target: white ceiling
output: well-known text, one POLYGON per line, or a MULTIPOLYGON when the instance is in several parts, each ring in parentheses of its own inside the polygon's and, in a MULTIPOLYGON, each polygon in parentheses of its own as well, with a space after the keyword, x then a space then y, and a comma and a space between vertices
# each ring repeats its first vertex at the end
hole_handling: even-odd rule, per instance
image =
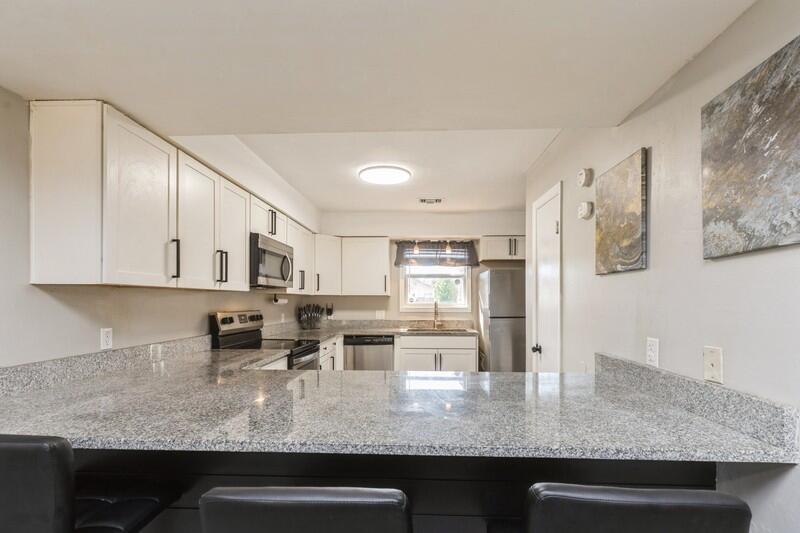
POLYGON ((384 132, 246 135, 238 137, 278 173, 323 211, 429 210, 455 212, 508 209, 522 209, 524 205, 524 173, 553 139, 558 130, 470 130, 464 131, 384 132), (393 164, 408 168, 412 173, 412 179, 403 185, 381 186, 361 182, 357 177, 358 170, 370 164, 393 164), (417 198, 422 197, 444 197, 443 205, 434 207, 418 205, 417 198))
POLYGON ((0 4, 0 85, 29 98, 102 98, 110 101, 167 135, 527 128, 616 125, 755 1, 752 0, 165 0, 3 0, 0 4))

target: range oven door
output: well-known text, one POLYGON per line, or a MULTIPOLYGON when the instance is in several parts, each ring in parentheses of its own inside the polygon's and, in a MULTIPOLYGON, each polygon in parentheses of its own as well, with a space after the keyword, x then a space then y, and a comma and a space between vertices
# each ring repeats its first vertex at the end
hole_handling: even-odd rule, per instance
POLYGON ((310 353, 297 357, 290 358, 291 370, 320 370, 319 363, 319 351, 317 350, 310 353))
POLYGON ((282 287, 291 288, 293 284, 293 248, 260 233, 250 233, 250 285, 254 287, 282 287))

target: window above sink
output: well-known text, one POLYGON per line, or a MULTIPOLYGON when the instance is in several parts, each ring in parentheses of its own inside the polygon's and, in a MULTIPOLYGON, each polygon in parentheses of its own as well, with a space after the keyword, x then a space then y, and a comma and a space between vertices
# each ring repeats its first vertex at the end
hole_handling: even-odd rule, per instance
POLYGON ((437 300, 442 311, 458 311, 469 312, 471 308, 471 268, 467 266, 435 266, 407 265, 402 268, 400 311, 407 311, 432 310, 437 300))

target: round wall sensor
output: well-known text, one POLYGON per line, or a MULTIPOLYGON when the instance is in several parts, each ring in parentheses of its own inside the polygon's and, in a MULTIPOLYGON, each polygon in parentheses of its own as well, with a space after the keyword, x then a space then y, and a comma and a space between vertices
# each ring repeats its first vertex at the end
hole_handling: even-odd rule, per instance
POLYGON ((591 168, 585 168, 580 170, 577 176, 577 182, 580 187, 590 187, 593 181, 593 172, 591 168))
POLYGON ((591 218, 593 214, 594 210, 594 206, 593 202, 587 202, 581 202, 578 207, 578 216, 580 219, 587 220, 591 218))

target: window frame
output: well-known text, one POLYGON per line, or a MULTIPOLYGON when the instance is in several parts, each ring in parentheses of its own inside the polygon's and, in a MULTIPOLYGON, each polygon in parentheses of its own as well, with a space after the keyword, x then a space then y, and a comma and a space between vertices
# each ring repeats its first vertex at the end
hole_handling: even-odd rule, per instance
MULTIPOLYGON (((400 281, 399 294, 400 299, 399 308, 400 312, 409 313, 424 311, 433 311, 434 307, 434 303, 408 303, 407 296, 407 277, 411 265, 398 267, 400 271, 399 280, 400 281)), ((455 312, 472 313, 472 267, 468 266, 463 267, 449 267, 452 268, 464 268, 465 298, 465 305, 451 305, 439 303, 439 309, 443 312, 455 312)), ((447 276, 454 278, 461 278, 462 276, 447 276)))

